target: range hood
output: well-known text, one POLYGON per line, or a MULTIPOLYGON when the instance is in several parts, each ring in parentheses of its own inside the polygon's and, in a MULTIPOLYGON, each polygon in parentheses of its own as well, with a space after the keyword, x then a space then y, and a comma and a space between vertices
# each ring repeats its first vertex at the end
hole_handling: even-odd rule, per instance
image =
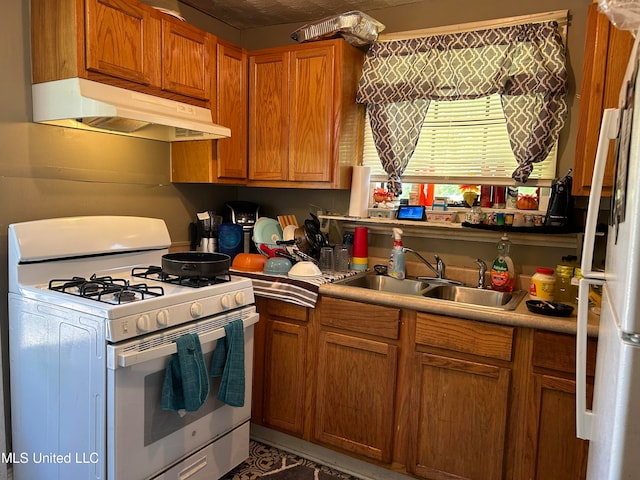
POLYGON ((225 138, 230 137, 231 129, 212 123, 212 112, 208 109, 153 96, 80 78, 71 78, 32 85, 33 103, 33 118, 34 122, 170 142, 190 140, 201 140, 225 138))

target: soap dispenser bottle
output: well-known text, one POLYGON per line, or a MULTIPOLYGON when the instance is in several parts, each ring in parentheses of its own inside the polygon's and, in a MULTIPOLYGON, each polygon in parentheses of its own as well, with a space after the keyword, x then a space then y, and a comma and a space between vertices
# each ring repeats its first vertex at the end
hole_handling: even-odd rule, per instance
POLYGON ((405 253, 402 242, 402 230, 398 228, 392 228, 394 240, 393 247, 389 255, 387 268, 387 272, 389 276, 399 279, 405 279, 405 253))
POLYGON ((498 251, 498 255, 495 259, 492 265, 490 274, 491 284, 491 288, 496 291, 509 292, 513 291, 515 283, 515 273, 514 264, 510 256, 511 243, 506 234, 502 236, 500 241, 497 246, 498 251))

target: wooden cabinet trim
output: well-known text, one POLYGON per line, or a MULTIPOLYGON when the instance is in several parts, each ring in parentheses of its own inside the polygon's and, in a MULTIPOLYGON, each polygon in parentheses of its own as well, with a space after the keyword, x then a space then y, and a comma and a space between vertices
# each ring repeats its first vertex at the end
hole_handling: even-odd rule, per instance
POLYGON ((416 343, 429 346, 501 360, 511 361, 515 329, 511 327, 436 315, 422 313, 418 313, 416 328, 416 343))

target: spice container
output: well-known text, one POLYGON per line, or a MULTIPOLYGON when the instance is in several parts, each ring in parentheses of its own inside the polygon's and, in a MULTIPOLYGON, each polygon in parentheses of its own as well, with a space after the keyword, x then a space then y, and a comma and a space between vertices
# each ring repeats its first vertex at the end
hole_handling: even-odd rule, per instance
POLYGON ((582 276, 580 267, 575 267, 573 275, 571 279, 572 294, 575 302, 577 305, 579 298, 579 283, 582 276))
POLYGON ((531 278, 529 294, 532 299, 537 299, 550 301, 554 301, 556 278, 554 270, 550 268, 538 267, 535 274, 531 278))
POLYGON ((571 281, 574 271, 574 266, 561 264, 556 266, 556 276, 555 299, 556 302, 565 303, 574 303, 576 297, 572 290, 571 281))

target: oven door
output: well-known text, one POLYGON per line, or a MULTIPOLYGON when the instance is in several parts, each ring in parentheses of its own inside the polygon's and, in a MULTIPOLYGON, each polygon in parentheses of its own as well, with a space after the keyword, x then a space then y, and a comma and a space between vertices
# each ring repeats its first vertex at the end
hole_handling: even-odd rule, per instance
POLYGON ((253 325, 259 320, 255 307, 251 306, 131 341, 109 346, 107 361, 107 466, 109 479, 145 479, 166 473, 162 478, 170 478, 165 471, 182 472, 177 478, 217 478, 248 457, 248 426, 240 427, 250 420, 253 355, 253 325), (166 368, 171 357, 176 351, 175 338, 188 333, 198 333, 207 368, 209 368, 217 340, 225 336, 224 325, 236 319, 242 319, 244 324, 245 378, 245 399, 243 407, 232 407, 217 400, 220 378, 210 377, 210 393, 205 403, 196 412, 179 412, 162 410, 161 397, 166 368), (215 455, 216 443, 225 451, 233 444, 233 452, 215 455), (247 438, 237 439, 233 435, 240 435, 247 438), (194 459, 188 457, 197 451, 194 459), (202 452, 209 452, 204 458, 202 452))

